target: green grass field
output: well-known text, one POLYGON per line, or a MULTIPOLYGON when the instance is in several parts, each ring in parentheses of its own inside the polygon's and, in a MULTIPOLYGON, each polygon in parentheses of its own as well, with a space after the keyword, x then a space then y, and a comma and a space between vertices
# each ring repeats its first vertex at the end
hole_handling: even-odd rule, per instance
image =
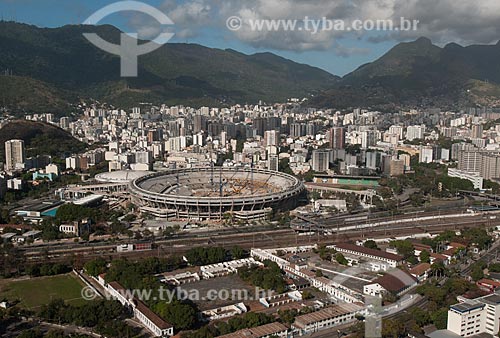
POLYGON ((86 302, 81 296, 81 290, 84 285, 73 273, 55 276, 34 278, 26 280, 11 281, 7 280, 0 280, 0 300, 6 297, 9 301, 20 300, 19 306, 30 309, 36 309, 42 305, 47 303, 56 298, 61 298, 70 304, 77 305, 86 302))

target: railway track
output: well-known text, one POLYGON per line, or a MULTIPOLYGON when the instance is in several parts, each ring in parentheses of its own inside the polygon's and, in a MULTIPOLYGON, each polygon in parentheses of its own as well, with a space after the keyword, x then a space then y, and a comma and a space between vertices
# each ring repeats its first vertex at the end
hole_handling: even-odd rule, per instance
MULTIPOLYGON (((220 246, 228 249, 234 246, 239 246, 245 249, 250 249, 254 247, 265 248, 273 248, 273 247, 317 244, 329 244, 371 238, 397 237, 428 233, 435 234, 448 230, 458 230, 465 227, 485 227, 483 218, 475 220, 461 219, 447 219, 445 223, 439 219, 423 225, 412 222, 395 226, 385 226, 377 228, 369 228, 351 229, 347 231, 340 231, 329 234, 321 234, 317 232, 313 234, 300 234, 290 229, 277 230, 246 233, 226 234, 194 238, 178 238, 154 241, 154 249, 146 251, 116 252, 117 243, 103 244, 92 246, 70 246, 63 248, 59 247, 52 249, 50 247, 24 248, 22 250, 27 260, 34 263, 45 262, 59 262, 77 258, 83 261, 87 261, 97 257, 121 257, 138 258, 155 256, 162 257, 174 254, 183 254, 193 247, 220 246)), ((500 220, 489 221, 489 227, 500 225, 500 220)))

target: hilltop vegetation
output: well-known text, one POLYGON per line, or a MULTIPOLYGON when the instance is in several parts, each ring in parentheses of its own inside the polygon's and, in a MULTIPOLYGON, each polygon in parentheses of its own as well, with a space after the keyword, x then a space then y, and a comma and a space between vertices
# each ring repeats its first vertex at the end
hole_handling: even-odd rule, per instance
POLYGON ((168 43, 152 53, 139 57, 139 76, 135 78, 120 78, 120 59, 99 49, 86 40, 82 34, 92 32, 113 43, 118 43, 121 31, 111 25, 95 26, 73 25, 50 29, 12 22, 0 22, 0 72, 8 71, 15 77, 5 76, 0 81, 0 90, 2 86, 16 89, 0 91, 0 102, 13 110, 40 111, 47 109, 62 109, 70 103, 75 103, 78 98, 91 98, 126 107, 142 102, 195 105, 220 103, 256 103, 260 100, 271 102, 283 101, 291 97, 304 97, 330 87, 339 78, 317 68, 297 63, 269 53, 248 55, 231 50, 214 49, 195 44, 184 44, 168 43))
POLYGON ((25 120, 16 120, 8 123, 0 129, 0 162, 5 162, 5 141, 13 139, 19 139, 24 140, 27 156, 45 155, 44 154, 55 156, 61 155, 65 153, 75 153, 86 149, 86 144, 76 139, 67 132, 57 126, 41 122, 36 122, 25 120))

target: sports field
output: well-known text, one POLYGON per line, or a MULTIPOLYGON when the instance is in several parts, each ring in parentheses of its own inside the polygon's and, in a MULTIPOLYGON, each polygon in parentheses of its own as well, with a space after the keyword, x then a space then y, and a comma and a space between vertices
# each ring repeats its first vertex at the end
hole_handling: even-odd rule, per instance
POLYGON ((20 300, 19 306, 30 309, 36 309, 42 305, 47 303, 56 298, 61 298, 67 302, 74 305, 82 304, 85 300, 81 296, 81 289, 85 286, 74 274, 70 273, 62 275, 45 277, 41 277, 22 280, 9 281, 8 279, 4 280, 0 280, 0 300, 5 298, 10 301, 20 300))

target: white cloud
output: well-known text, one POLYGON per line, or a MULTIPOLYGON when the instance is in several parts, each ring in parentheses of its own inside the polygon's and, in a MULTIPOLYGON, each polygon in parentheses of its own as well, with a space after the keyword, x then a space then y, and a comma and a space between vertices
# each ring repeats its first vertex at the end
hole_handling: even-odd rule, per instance
MULTIPOLYGON (((363 39, 375 43, 387 40, 399 41, 425 36, 438 43, 456 42, 465 44, 476 43, 492 43, 500 39, 500 1, 496 0, 409 0, 166 0, 160 8, 175 22, 176 35, 182 38, 190 38, 202 33, 207 28, 216 28, 220 33, 222 38, 234 38, 252 46, 272 49, 297 51, 333 49, 338 55, 365 54, 367 49, 345 47, 342 41, 350 38, 363 39), (397 23, 401 17, 420 21, 417 31, 405 32, 370 32, 322 31, 316 34, 302 30, 289 31, 281 29, 277 31, 264 30, 260 31, 252 30, 248 23, 250 19, 302 19, 306 16, 313 19, 327 18, 345 20, 347 27, 354 20, 372 20, 391 19, 397 23), (229 16, 240 16, 243 20, 243 25, 240 30, 233 32, 224 27, 229 16)), ((135 19, 131 23, 145 34, 153 35, 160 29, 147 18, 135 19)))

